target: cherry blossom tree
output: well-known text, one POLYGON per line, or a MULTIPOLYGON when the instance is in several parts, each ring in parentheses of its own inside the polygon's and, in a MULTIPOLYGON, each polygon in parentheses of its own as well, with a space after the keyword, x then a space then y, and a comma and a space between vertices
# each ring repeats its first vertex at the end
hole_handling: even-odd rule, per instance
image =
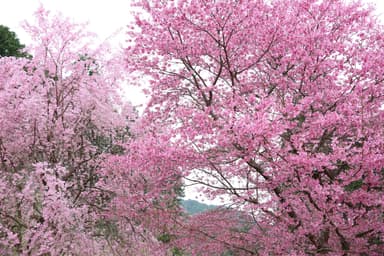
MULTIPOLYGON (((219 241, 227 248, 236 248, 238 255, 380 255, 384 249, 383 201, 384 163, 383 117, 384 45, 383 28, 372 13, 372 9, 359 3, 336 0, 283 0, 262 1, 240 0, 216 1, 210 0, 150 1, 135 1, 135 24, 130 26, 129 46, 126 50, 126 69, 141 85, 144 78, 150 82, 148 92, 151 98, 141 124, 143 129, 161 139, 155 147, 150 139, 147 144, 148 162, 157 161, 160 166, 151 172, 168 173, 161 167, 162 159, 175 158, 170 170, 190 181, 202 185, 204 194, 210 198, 229 197, 234 205, 253 222, 244 234, 246 243, 239 243, 229 231, 223 231, 223 224, 207 226, 206 217, 200 223, 190 222, 198 236, 191 235, 189 244, 218 246, 219 241), (206 243, 196 243, 193 239, 202 235, 206 236, 206 243)), ((222 211, 215 211, 215 217, 220 220, 224 216, 222 211)), ((201 247, 191 251, 216 251, 201 247)))
MULTIPOLYGON (((105 218, 105 212, 112 197, 110 193, 96 185, 101 178, 101 166, 110 155, 125 153, 121 143, 125 142, 130 135, 130 120, 136 118, 132 106, 121 101, 118 90, 123 77, 121 58, 117 57, 104 45, 99 46, 91 42, 92 35, 88 33, 83 25, 73 24, 60 15, 52 15, 41 7, 36 13, 36 23, 24 25, 35 43, 27 50, 34 56, 29 59, 8 57, 0 58, 0 192, 0 255, 115 255, 129 250, 129 244, 117 238, 120 233, 119 226, 105 218)), ((146 250, 144 241, 137 239, 138 250, 146 250)))
POLYGON ((169 151, 164 151, 164 155, 160 153, 169 137, 165 136, 152 137, 148 134, 139 134, 126 145, 126 154, 110 156, 103 164, 100 174, 101 178, 97 185, 101 190, 110 192, 113 196, 103 213, 105 219, 113 221, 123 230, 123 236, 130 250, 124 253, 140 255, 168 255, 173 247, 168 237, 174 238, 179 227, 180 211, 178 199, 180 195, 181 180, 177 168, 179 160, 179 154, 173 154, 169 151), (147 254, 140 251, 145 250, 147 254))

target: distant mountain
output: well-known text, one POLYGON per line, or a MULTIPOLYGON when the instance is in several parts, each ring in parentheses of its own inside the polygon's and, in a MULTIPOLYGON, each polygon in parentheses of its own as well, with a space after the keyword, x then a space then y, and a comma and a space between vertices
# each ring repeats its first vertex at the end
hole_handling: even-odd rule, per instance
POLYGON ((188 214, 192 215, 206 211, 213 209, 217 207, 217 205, 210 205, 198 202, 199 201, 189 199, 187 200, 181 200, 181 204, 182 206, 188 214))

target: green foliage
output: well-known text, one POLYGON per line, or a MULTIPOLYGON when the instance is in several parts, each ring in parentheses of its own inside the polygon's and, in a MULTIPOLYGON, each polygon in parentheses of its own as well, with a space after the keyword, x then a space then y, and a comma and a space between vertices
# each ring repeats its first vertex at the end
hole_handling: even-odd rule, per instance
POLYGON ((339 171, 341 172, 346 171, 350 169, 350 167, 348 163, 344 161, 338 160, 336 164, 338 168, 339 171))
POLYGON ((115 239, 119 238, 119 233, 117 225, 113 222, 109 220, 105 220, 101 219, 97 221, 95 225, 95 235, 98 236, 103 236, 109 239, 115 239))
POLYGON ((90 57, 87 53, 83 54, 80 54, 79 57, 78 61, 80 61, 84 62, 84 66, 88 71, 88 75, 91 76, 98 73, 99 66, 94 58, 90 57))
POLYGON ((230 250, 227 251, 222 253, 221 256, 234 256, 235 254, 230 250))
POLYGON ((157 241, 160 241, 164 243, 169 243, 171 240, 172 236, 168 233, 164 233, 160 235, 159 235, 157 239, 159 240, 157 241))
POLYGON ((363 184, 363 180, 362 179, 358 179, 360 180, 353 181, 349 183, 349 184, 344 187, 344 190, 348 192, 352 192, 361 188, 363 184))
POLYGON ((171 250, 172 256, 183 256, 184 255, 181 249, 180 249, 176 247, 171 250))
POLYGON ((16 34, 7 27, 2 25, 0 25, 0 57, 10 56, 21 57, 29 57, 29 55, 25 52, 21 50, 26 46, 22 45, 16 35, 16 34))
POLYGON ((384 245, 384 242, 380 236, 372 236, 374 237, 370 237, 368 240, 368 243, 372 245, 384 245))
MULTIPOLYGON (((167 244, 171 242, 171 240, 176 238, 175 236, 168 233, 163 233, 157 237, 158 241, 162 242, 163 243, 167 244)), ((171 250, 171 255, 174 256, 182 256, 184 255, 181 249, 177 247, 173 247, 171 250)))
POLYGON ((98 129, 93 123, 89 123, 87 133, 86 131, 85 136, 91 144, 97 148, 97 154, 105 153, 109 153, 115 155, 120 155, 124 154, 124 148, 120 144, 125 142, 131 135, 128 126, 122 130, 115 130, 113 134, 106 134, 98 129))

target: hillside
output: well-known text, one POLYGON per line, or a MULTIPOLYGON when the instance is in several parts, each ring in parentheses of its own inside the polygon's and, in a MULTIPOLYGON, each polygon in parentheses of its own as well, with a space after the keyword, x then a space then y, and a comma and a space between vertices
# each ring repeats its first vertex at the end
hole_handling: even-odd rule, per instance
POLYGON ((192 215, 206 211, 213 209, 218 206, 214 205, 210 205, 198 202, 199 201, 189 199, 187 200, 181 200, 182 207, 183 207, 188 214, 192 215))

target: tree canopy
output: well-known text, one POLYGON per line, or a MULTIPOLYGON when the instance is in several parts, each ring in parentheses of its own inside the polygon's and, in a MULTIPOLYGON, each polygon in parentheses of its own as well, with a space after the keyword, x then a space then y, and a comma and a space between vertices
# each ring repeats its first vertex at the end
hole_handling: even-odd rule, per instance
POLYGON ((21 44, 15 32, 12 31, 7 27, 3 25, 0 25, 0 57, 9 56, 22 57, 26 57, 27 55, 23 50, 25 46, 21 44))
MULTIPOLYGON (((199 184, 207 198, 227 197, 246 216, 247 228, 240 228, 227 211, 210 212, 191 220, 191 228, 200 239, 194 241, 185 234, 183 243, 192 255, 217 255, 231 249, 238 255, 380 255, 384 248, 383 202, 384 160, 383 60, 384 50, 383 28, 372 13, 372 9, 357 2, 336 0, 210 1, 135 1, 137 9, 136 22, 130 31, 131 45, 126 51, 128 71, 132 73, 139 86, 145 76, 150 82, 151 100, 143 117, 147 133, 162 137, 159 154, 163 156, 178 156, 171 168, 191 183, 199 184)), ((157 172, 169 173, 169 169, 158 168, 157 172)))
POLYGON ((373 9, 358 2, 338 0, 186 0, 176 1, 132 0, 134 21, 128 27, 126 49, 115 54, 105 44, 97 46, 83 25, 75 24, 60 15, 52 15, 42 7, 37 10, 35 23, 25 25, 34 42, 30 47, 33 58, 1 57, 0 65, 0 255, 208 255, 269 255, 337 255, 380 256, 384 250, 384 29, 373 14, 373 9), (195 185, 207 199, 223 200, 222 206, 193 215, 186 214, 181 207, 179 198, 184 187, 195 185), (150 100, 141 116, 119 94, 120 85, 127 83, 145 87, 150 100))

